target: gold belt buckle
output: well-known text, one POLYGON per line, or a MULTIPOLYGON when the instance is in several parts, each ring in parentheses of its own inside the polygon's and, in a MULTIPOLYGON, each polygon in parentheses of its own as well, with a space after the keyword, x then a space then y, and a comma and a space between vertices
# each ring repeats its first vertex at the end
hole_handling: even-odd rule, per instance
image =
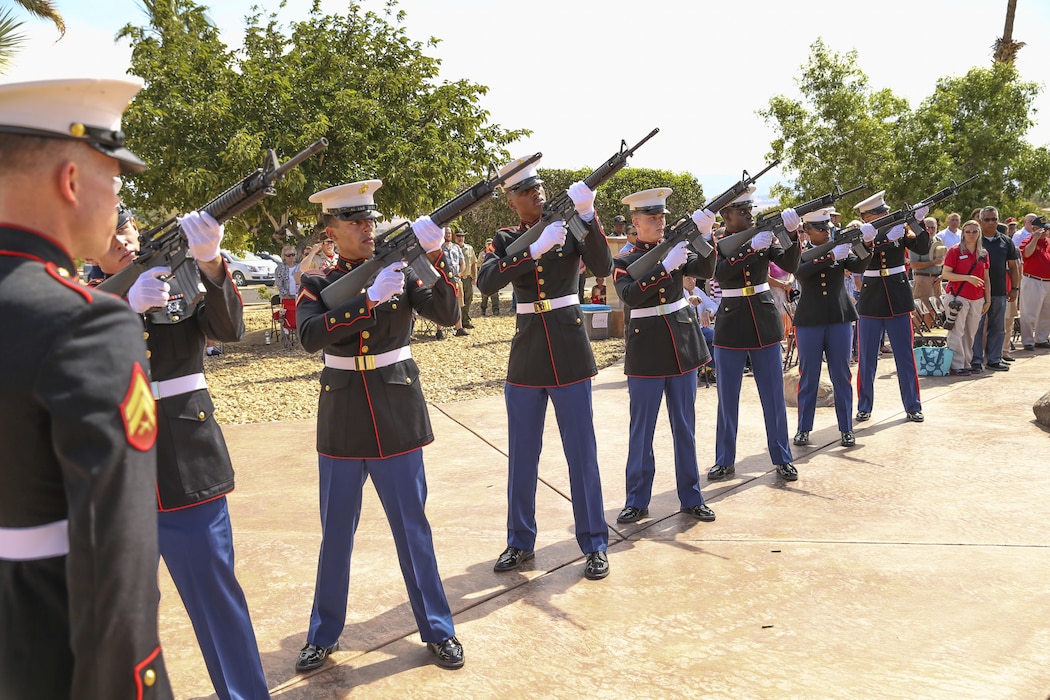
POLYGON ((374 370, 376 367, 375 356, 373 355, 354 356, 355 368, 358 371, 374 370))
POLYGON ((535 313, 544 313, 552 310, 551 303, 549 299, 544 299, 539 301, 533 302, 534 310, 535 313))
POLYGON ((742 288, 742 296, 746 297, 753 296, 756 292, 754 286, 750 286, 742 288))
POLYGON ((880 276, 885 277, 890 275, 891 273, 889 269, 887 268, 880 268, 880 276))

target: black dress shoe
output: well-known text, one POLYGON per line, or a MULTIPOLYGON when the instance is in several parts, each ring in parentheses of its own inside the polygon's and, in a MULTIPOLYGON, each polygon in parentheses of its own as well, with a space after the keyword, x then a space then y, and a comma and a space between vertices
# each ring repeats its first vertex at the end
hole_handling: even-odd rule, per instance
POLYGON ((455 636, 454 636, 440 643, 427 642, 428 649, 436 656, 436 664, 443 668, 452 669, 457 669, 462 667, 465 662, 463 648, 461 644, 455 636))
POLYGON ((920 411, 915 411, 913 412, 907 412, 907 420, 914 422, 924 422, 924 414, 920 411))
POLYGON ((794 445, 799 446, 804 446, 809 444, 809 432, 800 430, 796 434, 793 439, 794 445))
POLYGON ((507 547, 499 557, 494 566, 494 572, 504 572, 516 570, 524 563, 535 558, 535 552, 531 550, 527 551, 512 547, 507 547))
POLYGON ((1035 348, 1047 349, 1050 348, 1050 342, 1037 342, 1033 344, 1035 348))
POLYGON ((716 518, 714 511, 705 504, 702 503, 692 507, 686 508, 682 508, 679 512, 686 513, 701 521, 708 522, 714 522, 716 518))
POLYGON ((330 647, 322 647, 311 643, 307 643, 300 652, 295 668, 297 672, 303 672, 313 670, 324 664, 330 654, 334 651, 338 650, 338 641, 330 647))
POLYGON ((996 363, 990 363, 986 364, 986 367, 994 371, 1009 371, 1010 368, 1009 365, 1001 361, 996 363))
POLYGON ((463 324, 463 328, 470 329, 474 329, 474 325, 470 322, 466 322, 463 324))
POLYGON ((798 473, 795 467, 792 463, 776 464, 776 473, 782 478, 787 481, 794 481, 798 479, 798 473))
POLYGON ((855 446, 856 442, 855 437, 852 431, 846 431, 841 433, 841 445, 844 447, 850 447, 855 446))
POLYGON ((1008 356, 1002 356, 1002 361, 1007 363, 1011 363, 1015 361, 1015 358, 1008 356))
POLYGON ((707 477, 708 481, 717 481, 725 479, 735 474, 735 465, 725 466, 715 464, 708 472, 707 477))
POLYGON ((649 515, 648 509, 641 509, 631 506, 625 506, 617 517, 617 523, 630 523, 635 522, 649 515))
POLYGON ((608 576, 610 569, 608 559, 605 551, 598 551, 586 554, 586 565, 584 573, 585 577, 590 580, 599 580, 608 576))
POLYGON ((869 420, 872 414, 868 411, 858 411, 855 418, 856 422, 863 422, 869 420))

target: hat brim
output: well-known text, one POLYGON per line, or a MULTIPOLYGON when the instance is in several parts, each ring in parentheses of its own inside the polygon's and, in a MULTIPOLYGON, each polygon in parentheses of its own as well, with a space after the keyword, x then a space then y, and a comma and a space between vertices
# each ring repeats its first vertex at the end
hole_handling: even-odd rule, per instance
POLYGON ((655 206, 637 208, 632 210, 632 214, 654 215, 657 214, 669 214, 670 210, 664 205, 653 205, 655 206))
POLYGON ((345 212, 325 212, 326 215, 345 221, 377 220, 383 218, 382 214, 376 210, 372 209, 363 211, 349 213, 345 212))
POLYGON ((533 188, 535 186, 544 184, 544 181, 539 176, 534 176, 525 179, 510 186, 505 188, 508 193, 516 193, 533 188))
POLYGON ((731 209, 750 209, 754 207, 754 200, 746 200, 748 201, 730 203, 723 208, 731 209))
POLYGON ((830 222, 826 221, 822 221, 818 222, 802 222, 806 225, 816 228, 827 230, 831 228, 830 222))
POLYGON ((117 160, 120 165, 123 174, 132 174, 142 172, 147 168, 146 164, 128 149, 124 147, 114 148, 109 148, 103 145, 92 142, 86 142, 89 146, 102 153, 117 160))

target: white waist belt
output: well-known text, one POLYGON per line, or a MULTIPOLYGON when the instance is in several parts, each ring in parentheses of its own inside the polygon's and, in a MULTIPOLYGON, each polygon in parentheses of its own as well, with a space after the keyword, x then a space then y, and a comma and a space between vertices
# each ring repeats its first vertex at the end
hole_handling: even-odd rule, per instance
POLYGON ((518 303, 516 306, 516 312, 520 314, 543 313, 553 310, 579 304, 580 302, 577 294, 572 294, 552 299, 546 299, 535 302, 530 302, 518 303))
POLYGON ((205 377, 203 373, 195 373, 197 374, 188 375, 158 382, 151 382, 151 386, 154 398, 157 400, 191 392, 197 390, 207 388, 205 377))
POLYGON ((675 312, 687 306, 689 302, 684 297, 676 302, 664 304, 655 307, 631 308, 631 318, 637 318, 667 315, 675 312))
POLYGON ((894 274, 905 273, 906 268, 903 264, 892 268, 883 268, 876 270, 864 270, 863 276, 872 277, 886 277, 894 274))
POLYGON ((326 353, 324 358, 326 366, 335 369, 351 371, 366 371, 391 365, 412 358, 411 348, 407 345, 400 348, 375 355, 367 355, 346 357, 330 355, 326 353))
POLYGON ((42 559, 65 555, 69 553, 68 532, 68 520, 62 520, 45 525, 22 528, 0 528, 0 559, 19 561, 42 559))
MULTIPOLYGON (((769 283, 763 283, 758 285, 732 289, 726 288, 721 288, 721 294, 723 298, 730 297, 745 297, 752 296, 761 292, 769 291, 770 287, 769 283)), ((635 311, 632 308, 632 317, 635 311)))

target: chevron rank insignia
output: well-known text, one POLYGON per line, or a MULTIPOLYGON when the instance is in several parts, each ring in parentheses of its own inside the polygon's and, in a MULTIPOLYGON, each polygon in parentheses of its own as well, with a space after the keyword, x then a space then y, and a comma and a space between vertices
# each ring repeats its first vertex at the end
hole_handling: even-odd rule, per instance
POLYGON ((149 381, 140 365, 136 362, 126 395, 121 405, 121 412, 128 442, 133 447, 141 451, 146 451, 153 447, 157 436, 157 410, 149 381))

